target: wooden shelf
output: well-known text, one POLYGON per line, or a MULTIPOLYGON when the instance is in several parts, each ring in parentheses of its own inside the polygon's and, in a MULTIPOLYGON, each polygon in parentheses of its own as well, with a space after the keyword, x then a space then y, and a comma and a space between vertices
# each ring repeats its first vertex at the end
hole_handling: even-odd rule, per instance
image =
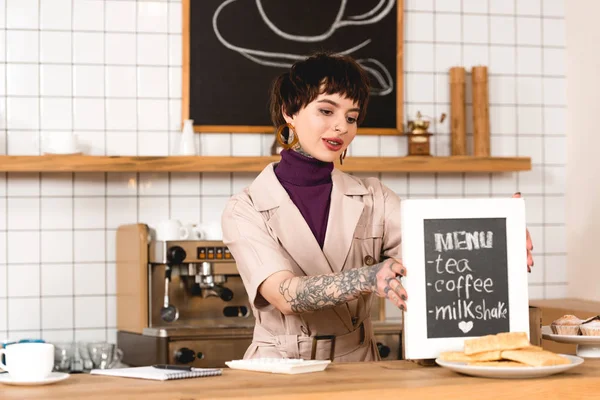
MULTIPOLYGON (((5 172, 182 172, 186 171, 197 172, 259 172, 269 163, 279 160, 279 156, 253 157, 193 156, 177 156, 163 157, 145 156, 141 157, 127 156, 48 155, 41 156, 0 156, 0 171, 5 172)), ((468 172, 498 172, 525 171, 531 169, 531 159, 527 157, 512 157, 508 158, 459 156, 447 157, 424 157, 410 156, 408 157, 348 157, 342 166, 336 165, 340 169, 347 172, 434 172, 445 173, 468 172)))

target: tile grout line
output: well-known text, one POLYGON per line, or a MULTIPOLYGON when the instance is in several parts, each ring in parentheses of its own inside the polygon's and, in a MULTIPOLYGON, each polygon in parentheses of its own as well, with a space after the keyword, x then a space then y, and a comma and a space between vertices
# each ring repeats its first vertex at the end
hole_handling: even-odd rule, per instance
MULTIPOLYGON (((104 276, 105 280, 104 284, 105 304, 105 337, 108 338, 108 302, 107 298, 108 286, 108 232, 107 228, 108 224, 108 172, 102 172, 104 189, 104 227, 103 231, 104 243, 104 276)), ((103 37, 103 70, 104 80, 103 84, 104 98, 104 128, 103 132, 104 140, 104 154, 108 156, 108 109, 107 105, 108 103, 107 82, 108 78, 106 56, 107 45, 106 44, 106 2, 103 3, 103 24, 104 28, 103 37)))
MULTIPOLYGON (((41 336, 43 325, 43 316, 42 300, 41 296, 42 292, 42 284, 41 280, 42 276, 42 239, 41 235, 42 219, 41 209, 42 189, 42 182, 43 176, 42 172, 38 172, 38 223, 39 231, 37 236, 38 238, 38 276, 39 280, 38 285, 38 295, 39 325, 40 336, 41 336)), ((42 91, 41 86, 42 64, 42 30, 41 21, 42 15, 41 4, 41 0, 37 0, 38 14, 38 27, 37 31, 38 35, 38 82, 38 118, 38 155, 43 154, 42 145, 42 99, 40 95, 42 91)))
MULTIPOLYGON (((542 77, 541 92, 542 114, 541 129, 542 127, 541 144, 542 148, 541 151, 542 163, 545 163, 546 156, 545 145, 545 122, 544 111, 545 113, 544 104, 545 100, 544 95, 544 81, 542 77)), ((544 65, 544 31, 543 27, 544 23, 543 12, 543 0, 540 3, 540 42, 542 46, 541 51, 541 68, 542 76, 545 70, 544 65)), ((546 200, 544 195, 542 198, 542 217, 543 227, 542 231, 543 245, 542 253, 545 253, 546 249, 546 233, 547 229, 546 218, 546 200)), ((542 268, 543 295, 544 298, 548 298, 546 267, 546 257, 542 255, 542 265, 538 265, 538 268, 542 268)), ((541 181, 542 191, 545 195, 546 191, 546 177, 547 169, 542 166, 542 177, 541 181)))
MULTIPOLYGON (((7 72, 8 64, 8 31, 5 27, 4 44, 4 84, 5 90, 4 97, 5 107, 4 146, 4 153, 8 155, 8 112, 9 108, 7 92, 8 82, 8 76, 7 72)), ((6 264, 5 279, 5 286, 7 298, 5 306, 5 323, 6 333, 7 337, 10 328, 9 317, 9 308, 8 287, 9 272, 8 263, 9 236, 7 231, 4 239, 6 252, 4 256, 6 264)), ((5 227, 8 228, 8 184, 9 174, 6 172, 3 173, 4 179, 5 200, 4 209, 5 214, 4 217, 5 227)), ((4 26, 8 26, 8 3, 4 2, 4 26)))

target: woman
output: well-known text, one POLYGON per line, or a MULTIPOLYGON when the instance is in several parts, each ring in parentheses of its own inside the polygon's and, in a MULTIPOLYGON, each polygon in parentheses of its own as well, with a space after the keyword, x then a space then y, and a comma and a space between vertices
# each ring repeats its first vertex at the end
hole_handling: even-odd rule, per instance
POLYGON ((375 178, 359 179, 333 168, 334 159, 343 162, 348 147, 356 135, 359 123, 364 119, 369 97, 369 81, 364 71, 352 58, 319 53, 293 65, 291 70, 276 79, 271 92, 271 116, 284 149, 281 153, 281 162, 268 165, 249 187, 229 201, 222 216, 223 241, 229 247, 245 285, 256 319, 253 341, 244 358, 272 357, 276 358, 331 359, 338 361, 370 361, 379 359, 371 324, 370 312, 373 295, 388 298, 402 310, 407 310, 407 294, 399 279, 408 273, 401 261, 400 201, 397 195, 375 178))

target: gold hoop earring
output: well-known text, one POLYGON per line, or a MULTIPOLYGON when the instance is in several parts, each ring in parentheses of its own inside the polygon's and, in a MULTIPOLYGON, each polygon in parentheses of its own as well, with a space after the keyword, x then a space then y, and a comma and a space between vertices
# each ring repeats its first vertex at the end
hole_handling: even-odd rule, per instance
POLYGON ((285 149, 289 149, 293 147, 297 144, 299 140, 294 127, 290 123, 286 123, 279 126, 276 133, 276 139, 279 144, 285 149), (287 127, 289 130, 288 140, 285 140, 282 134, 283 130, 287 127))
POLYGON ((347 147, 340 156, 340 164, 343 165, 343 161, 346 157, 347 151, 347 147))

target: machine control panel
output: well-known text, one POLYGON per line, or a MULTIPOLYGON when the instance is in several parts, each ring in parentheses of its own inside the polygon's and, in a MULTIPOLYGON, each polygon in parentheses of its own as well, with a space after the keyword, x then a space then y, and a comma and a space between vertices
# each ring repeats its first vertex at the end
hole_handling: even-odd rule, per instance
POLYGON ((186 241, 184 240, 176 241, 153 241, 149 243, 149 263, 170 264, 197 263, 201 262, 234 263, 234 259, 226 245, 221 241, 195 240, 186 241))
POLYGON ((203 260, 201 261, 210 260, 234 260, 228 248, 226 247, 207 247, 203 246, 201 247, 197 247, 197 256, 198 260, 203 260))

